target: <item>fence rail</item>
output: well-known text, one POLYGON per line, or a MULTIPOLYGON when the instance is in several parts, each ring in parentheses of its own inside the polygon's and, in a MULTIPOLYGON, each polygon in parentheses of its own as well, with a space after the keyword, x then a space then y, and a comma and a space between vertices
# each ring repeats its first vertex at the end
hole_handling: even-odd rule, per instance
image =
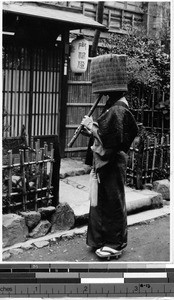
POLYGON ((12 150, 8 150, 7 156, 4 159, 6 163, 3 167, 3 212, 9 213, 17 210, 21 210, 25 211, 28 209, 34 208, 37 212, 38 206, 47 206, 49 202, 53 197, 52 189, 53 191, 52 181, 54 154, 53 143, 50 144, 50 148, 48 151, 48 144, 44 142, 44 147, 40 149, 40 140, 35 141, 35 149, 33 146, 33 141, 31 141, 31 147, 24 149, 20 149, 18 155, 13 156, 12 150))

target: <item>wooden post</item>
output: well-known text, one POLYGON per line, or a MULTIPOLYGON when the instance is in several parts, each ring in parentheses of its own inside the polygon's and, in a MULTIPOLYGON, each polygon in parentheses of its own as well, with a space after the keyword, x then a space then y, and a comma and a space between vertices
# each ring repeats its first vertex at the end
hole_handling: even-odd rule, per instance
POLYGON ((30 82, 29 99, 29 111, 28 128, 28 132, 29 144, 30 144, 32 128, 32 115, 33 99, 33 53, 31 49, 30 56, 30 82))
MULTIPOLYGON (((100 30, 96 29, 94 35, 93 42, 90 55, 91 57, 95 57, 97 54, 97 48, 100 35, 100 30)), ((104 1, 99 1, 97 7, 97 17, 96 21, 102 24, 103 20, 104 5, 104 1)))
POLYGON ((53 194, 53 200, 52 205, 56 207, 59 203, 59 179, 60 161, 59 143, 59 141, 58 137, 59 136, 55 135, 54 140, 54 155, 53 172, 52 176, 53 194))
POLYGON ((68 81, 67 83, 68 75, 68 68, 69 48, 69 32, 67 28, 62 35, 62 53, 60 65, 60 110, 59 127, 59 131, 60 149, 61 157, 64 157, 65 148, 66 136, 66 116, 67 108, 68 88, 68 81))

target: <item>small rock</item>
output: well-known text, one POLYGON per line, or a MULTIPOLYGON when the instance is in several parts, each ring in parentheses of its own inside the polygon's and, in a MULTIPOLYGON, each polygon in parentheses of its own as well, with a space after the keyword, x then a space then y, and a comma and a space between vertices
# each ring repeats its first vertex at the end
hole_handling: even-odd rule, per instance
POLYGON ((57 209, 53 206, 50 206, 46 207, 42 207, 38 209, 38 211, 41 215, 41 219, 49 219, 56 210, 57 209))
POLYGON ((13 249, 9 250, 12 255, 18 255, 24 252, 23 251, 23 250, 19 248, 15 248, 17 249, 13 249))
POLYGON ((2 258, 3 261, 9 259, 11 257, 11 253, 8 251, 4 252, 3 251, 2 258))
POLYGON ((34 211, 30 211, 28 212, 21 212, 20 215, 22 215, 25 219, 26 224, 29 229, 30 230, 37 226, 41 219, 41 214, 38 212, 34 211))
POLYGON ((37 248, 41 248, 45 247, 49 245, 49 241, 37 241, 39 242, 34 242, 34 244, 37 248))
POLYGON ((3 232, 3 247, 7 247, 15 244, 18 243, 26 241, 26 238, 28 234, 28 229, 26 225, 25 220, 23 217, 16 214, 6 214, 4 215, 3 216, 3 224, 2 228, 3 232))
POLYGON ((75 217, 73 209, 70 207, 68 203, 60 203, 56 208, 56 210, 54 214, 52 216, 51 221, 52 225, 52 229, 51 232, 55 232, 61 230, 68 230, 72 228, 74 226, 75 222, 75 217))
POLYGON ((75 235, 74 232, 68 232, 64 234, 63 233, 62 238, 72 239, 74 236, 75 235))
POLYGON ((153 184, 153 188, 156 192, 161 193, 164 200, 170 200, 170 181, 168 179, 164 179, 162 180, 154 181, 153 184))
POLYGON ((153 189, 153 185, 149 183, 147 183, 142 187, 145 189, 152 190, 153 189))
POLYGON ((47 220, 43 220, 31 231, 33 232, 30 232, 29 236, 33 238, 36 238, 44 236, 47 234, 51 227, 51 223, 47 220))
POLYGON ((163 199, 161 194, 159 192, 158 194, 153 196, 151 199, 152 208, 158 208, 163 207, 163 199))
POLYGON ((33 245, 31 243, 27 242, 28 243, 23 243, 25 244, 21 245, 21 249, 26 250, 32 249, 33 247, 33 245))

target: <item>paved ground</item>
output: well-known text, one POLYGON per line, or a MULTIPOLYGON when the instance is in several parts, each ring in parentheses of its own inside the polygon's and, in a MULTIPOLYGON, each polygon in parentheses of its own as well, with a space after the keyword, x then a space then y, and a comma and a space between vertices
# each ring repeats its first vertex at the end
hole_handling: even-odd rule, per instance
MULTIPOLYGON (((117 261, 121 262, 123 261, 130 262, 143 262, 166 261, 166 262, 170 260, 170 228, 169 215, 165 215, 165 216, 143 222, 140 224, 133 225, 128 228, 128 246, 122 257, 117 261)), ((66 238, 55 241, 50 241, 46 247, 39 249, 37 247, 27 250, 21 250, 21 252, 15 253, 15 251, 7 261, 18 261, 22 262, 29 261, 45 261, 49 262, 64 261, 82 262, 93 261, 101 261, 90 248, 86 244, 86 227, 84 227, 84 231, 79 235, 75 235, 69 234, 66 238)))

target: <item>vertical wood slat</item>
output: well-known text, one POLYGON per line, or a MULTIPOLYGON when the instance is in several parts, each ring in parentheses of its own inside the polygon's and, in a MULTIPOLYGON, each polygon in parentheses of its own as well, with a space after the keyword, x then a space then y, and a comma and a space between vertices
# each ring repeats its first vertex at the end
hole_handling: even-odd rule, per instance
POLYGON ((168 135, 166 135, 166 144, 167 150, 166 148, 167 154, 166 152, 167 158, 166 164, 169 166, 170 166, 170 136, 168 135))
POLYGON ((47 133, 46 129, 47 131, 47 104, 48 98, 47 100, 48 90, 47 92, 48 86, 47 76, 48 74, 48 58, 46 54, 44 58, 45 64, 45 68, 44 66, 45 72, 45 80, 42 82, 44 82, 44 86, 43 88, 45 96, 44 110, 45 112, 43 116, 43 135, 46 135, 47 133), (45 117, 45 121, 44 119, 45 117))
POLYGON ((160 166, 161 170, 163 166, 163 159, 164 151, 163 147, 164 143, 164 136, 162 136, 161 139, 161 149, 160 162, 160 166))
MULTIPOLYGON (((34 145, 34 141, 33 137, 31 137, 30 144, 31 151, 30 152, 30 160, 33 161, 34 161, 34 151, 33 153, 34 145)), ((31 175, 33 172, 33 166, 31 163, 30 170, 31 175)))
POLYGON ((29 149, 25 149, 25 161, 27 164, 25 168, 25 173, 27 186, 27 190, 29 187, 29 180, 30 168, 29 161, 30 163, 29 154, 29 149))
POLYGON ((44 90, 44 82, 45 78, 44 63, 44 50, 42 47, 42 54, 41 59, 42 57, 41 64, 42 64, 41 67, 41 73, 42 71, 41 79, 42 77, 41 84, 41 96, 40 109, 39 113, 40 125, 40 135, 43 135, 43 128, 44 130, 43 121, 43 117, 44 103, 45 99, 44 90))
POLYGON ((152 96, 152 114, 151 127, 153 131, 154 125, 154 104, 155 100, 154 102, 155 94, 155 89, 153 89, 152 96))
POLYGON ((148 136, 147 138, 146 142, 147 140, 146 149, 146 155, 145 170, 145 185, 147 183, 148 177, 149 163, 149 149, 150 139, 148 136))
POLYGON ((19 61, 19 65, 17 69, 18 77, 18 84, 16 84, 16 87, 18 87, 18 98, 17 96, 18 100, 17 111, 18 118, 16 124, 17 129, 16 127, 17 136, 18 136, 22 133, 21 132, 22 127, 20 119, 21 119, 20 115, 21 99, 21 93, 20 89, 21 83, 21 53, 22 49, 18 49, 19 53, 18 51, 19 55, 18 54, 17 58, 19 61))
MULTIPOLYGON (((161 128, 162 134, 163 136, 164 130, 164 114, 162 114, 162 118, 161 123, 162 121, 161 128)), ((165 95, 163 90, 162 95, 162 102, 164 105, 164 99, 165 95)))
POLYGON ((35 192, 34 205, 35 211, 37 211, 37 206, 38 208, 37 203, 38 194, 39 180, 39 163, 38 165, 39 157, 39 150, 37 146, 38 145, 36 141, 35 145, 36 157, 35 159, 36 163, 36 168, 35 166, 36 170, 35 172, 36 176, 36 185, 35 189, 36 188, 35 192))
POLYGON ((43 164, 44 158, 44 148, 42 148, 40 149, 41 155, 41 161, 39 170, 40 176, 40 181, 41 195, 41 201, 42 199, 42 195, 43 197, 42 192, 43 185, 44 173, 44 162, 43 164))
POLYGON ((38 49, 36 49, 34 57, 34 61, 33 74, 33 107, 32 116, 33 114, 32 122, 33 126, 32 127, 32 131, 31 136, 35 135, 34 134, 34 127, 37 132, 37 128, 36 130, 37 123, 36 117, 37 107, 37 78, 38 80, 37 75, 38 75, 37 70, 38 58, 38 54, 37 56, 38 49))
POLYGON ((133 147, 131 148, 133 148, 131 152, 132 153, 131 156, 131 162, 132 160, 131 165, 132 178, 131 182, 132 180, 132 187, 134 184, 134 165, 135 153, 134 148, 134 144, 133 142, 133 147))
POLYGON ((144 170, 143 166, 144 150, 144 141, 141 137, 140 140, 138 148, 138 152, 136 158, 136 188, 138 189, 142 189, 143 187, 143 168, 144 170))
POLYGON ((11 201, 12 185, 12 150, 9 150, 8 153, 8 167, 9 165, 8 174, 8 212, 12 211, 11 210, 10 205, 11 205, 11 201))
POLYGON ((150 183, 152 183, 153 179, 154 172, 155 168, 156 155, 157 143, 157 138, 155 138, 154 141, 153 151, 152 166, 150 178, 150 183))
POLYGON ((51 158, 50 165, 49 180, 48 186, 47 188, 46 197, 49 197, 50 192, 51 188, 52 178, 53 172, 53 168, 54 154, 53 144, 51 145, 50 154, 51 158))
MULTIPOLYGON (((55 73, 53 68, 53 85, 52 89, 53 91, 52 104, 52 111, 56 111, 56 91, 55 93, 56 89, 56 85, 58 73, 57 70, 57 64, 56 66, 56 70, 55 73)), ((51 132, 56 132, 56 128, 57 128, 56 126, 55 117, 53 114, 52 118, 51 127, 51 132)))
MULTIPOLYGON (((47 157, 48 155, 48 145, 45 141, 44 143, 44 156, 47 157)), ((45 179, 47 176, 47 165, 49 164, 45 163, 44 164, 44 173, 45 179)))
POLYGON ((25 172, 24 157, 24 151, 23 149, 21 150, 22 149, 19 150, 20 160, 21 171, 22 185, 22 190, 23 188, 22 195, 23 197, 22 202, 23 210, 26 211, 27 196, 26 193, 26 183, 25 172))
POLYGON ((13 127, 14 129, 13 120, 13 114, 12 116, 13 112, 13 92, 12 94, 13 88, 13 80, 14 64, 14 50, 12 47, 12 61, 11 65, 12 63, 11 70, 11 89, 10 104, 10 126, 11 124, 10 132, 13 137, 13 127))

